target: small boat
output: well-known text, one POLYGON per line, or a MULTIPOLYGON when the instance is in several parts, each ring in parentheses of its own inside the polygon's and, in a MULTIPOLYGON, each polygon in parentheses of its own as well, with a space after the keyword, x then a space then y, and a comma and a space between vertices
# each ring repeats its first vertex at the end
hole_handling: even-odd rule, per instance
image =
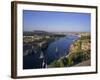
POLYGON ((47 68, 47 65, 45 61, 43 60, 42 64, 42 68, 47 68))
POLYGON ((58 48, 56 46, 55 51, 58 52, 58 48))
POLYGON ((44 68, 45 63, 43 59, 42 66, 44 68))
POLYGON ((44 58, 44 55, 42 51, 41 51, 39 59, 40 57, 40 59, 44 58))

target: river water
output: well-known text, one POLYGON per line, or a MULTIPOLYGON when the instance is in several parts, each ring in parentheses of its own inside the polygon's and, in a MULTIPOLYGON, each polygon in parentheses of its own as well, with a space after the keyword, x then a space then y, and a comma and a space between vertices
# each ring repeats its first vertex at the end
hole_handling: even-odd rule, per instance
POLYGON ((58 59, 63 56, 66 56, 68 54, 70 46, 74 41, 78 39, 78 37, 76 36, 69 35, 63 38, 59 38, 61 39, 57 40, 50 44, 47 50, 47 64, 48 64, 54 60, 58 59))
POLYGON ((45 59, 39 59, 39 56, 41 55, 37 54, 31 54, 27 56, 24 56, 23 59, 23 69, 29 69, 35 68, 39 68, 43 67, 41 66, 44 61, 46 65, 47 63, 47 65, 51 63, 53 61, 58 59, 63 56, 66 56, 68 54, 70 46, 74 41, 78 39, 78 36, 72 35, 67 35, 67 36, 54 41, 55 42, 52 42, 48 47, 46 51, 45 49, 44 55, 45 53, 44 58, 45 59))

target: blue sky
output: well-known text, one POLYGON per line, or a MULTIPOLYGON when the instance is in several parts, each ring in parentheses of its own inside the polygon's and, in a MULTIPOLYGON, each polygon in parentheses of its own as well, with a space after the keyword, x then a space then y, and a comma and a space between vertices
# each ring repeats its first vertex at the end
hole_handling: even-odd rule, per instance
POLYGON ((59 12, 43 11, 37 11, 27 10, 23 10, 23 30, 25 31, 29 31, 40 30, 52 32, 90 32, 91 20, 91 14, 89 13, 82 13, 66 12, 59 12))

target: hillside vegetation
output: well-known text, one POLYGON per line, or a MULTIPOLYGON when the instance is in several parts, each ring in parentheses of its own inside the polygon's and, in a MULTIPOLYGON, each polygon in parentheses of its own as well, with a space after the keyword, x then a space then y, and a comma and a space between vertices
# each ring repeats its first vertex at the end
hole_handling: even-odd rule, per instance
MULTIPOLYGON (((73 66, 87 60, 90 60, 91 56, 90 58, 91 54, 90 56, 91 51, 90 47, 91 47, 90 43, 91 45, 90 36, 91 35, 81 35, 81 37, 73 43, 70 47, 70 48, 69 52, 67 56, 64 56, 59 59, 54 61, 49 65, 47 66, 50 67, 68 67, 73 66)), ((90 66, 86 64, 85 66, 90 66)))

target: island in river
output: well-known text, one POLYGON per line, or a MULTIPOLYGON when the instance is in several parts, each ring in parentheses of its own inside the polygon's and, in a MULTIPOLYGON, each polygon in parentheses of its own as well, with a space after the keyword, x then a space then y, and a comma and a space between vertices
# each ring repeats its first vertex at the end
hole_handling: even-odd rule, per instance
MULTIPOLYGON (((84 61, 88 61, 86 60, 90 61, 90 42, 91 44, 90 38, 90 34, 86 32, 74 33, 51 33, 43 31, 36 31, 32 32, 24 32, 23 37, 24 35, 23 40, 23 69, 28 69, 45 68, 50 68, 54 67, 52 68, 61 67, 68 67, 73 66, 77 64, 82 63, 84 61)), ((84 66, 90 66, 90 64, 84 64, 84 66)), ((80 64, 79 66, 81 66, 80 64)))

